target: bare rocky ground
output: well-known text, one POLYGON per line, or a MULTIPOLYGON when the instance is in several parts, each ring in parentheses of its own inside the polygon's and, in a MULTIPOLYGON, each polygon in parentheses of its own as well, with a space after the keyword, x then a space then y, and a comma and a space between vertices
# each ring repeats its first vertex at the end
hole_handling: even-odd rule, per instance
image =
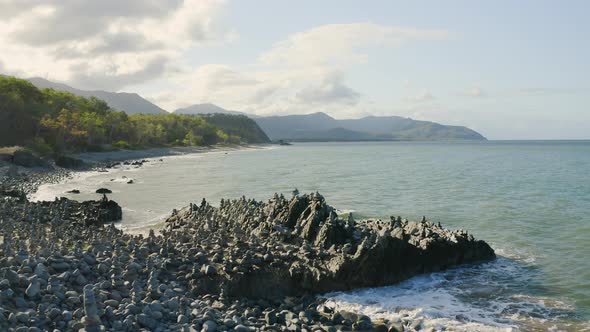
POLYGON ((316 295, 325 292, 391 284, 420 273, 436 271, 457 265, 493 259, 495 253, 485 242, 476 240, 465 231, 451 231, 429 221, 413 222, 401 219, 354 221, 352 217, 341 219, 319 194, 296 196, 290 200, 278 195, 266 202, 244 199, 222 201, 217 208, 204 201, 173 212, 158 236, 152 232, 147 236, 127 234, 111 225, 103 225, 99 216, 106 214, 99 202, 85 204, 63 199, 50 202, 31 203, 21 194, 9 190, 0 196, 0 227, 3 239, 0 249, 0 330, 5 331, 299 331, 388 331, 421 330, 421 321, 373 321, 368 317, 348 312, 337 312, 316 295))

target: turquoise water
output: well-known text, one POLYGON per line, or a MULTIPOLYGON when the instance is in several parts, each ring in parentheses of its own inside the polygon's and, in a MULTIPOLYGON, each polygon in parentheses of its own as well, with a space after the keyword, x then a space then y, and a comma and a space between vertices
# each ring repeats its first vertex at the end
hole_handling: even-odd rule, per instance
POLYGON ((215 203, 221 198, 243 196, 266 199, 276 192, 290 193, 296 186, 301 192, 320 191, 330 204, 344 212, 352 211, 357 218, 399 215, 415 220, 424 216, 447 227, 467 229, 478 238, 488 241, 498 251, 499 259, 494 262, 415 278, 397 286, 330 295, 337 306, 350 307, 374 316, 408 315, 422 318, 434 327, 441 324, 460 330, 590 330, 590 160, 590 142, 548 142, 392 143, 312 143, 266 149, 211 153, 166 158, 138 169, 115 170, 108 173, 88 173, 66 183, 41 187, 37 198, 50 198, 74 187, 84 192, 76 198, 94 198, 92 191, 104 185, 114 191, 112 198, 124 206, 125 219, 120 226, 130 229, 156 224, 173 209, 206 198, 215 203), (123 176, 135 179, 135 184, 127 185, 123 176))

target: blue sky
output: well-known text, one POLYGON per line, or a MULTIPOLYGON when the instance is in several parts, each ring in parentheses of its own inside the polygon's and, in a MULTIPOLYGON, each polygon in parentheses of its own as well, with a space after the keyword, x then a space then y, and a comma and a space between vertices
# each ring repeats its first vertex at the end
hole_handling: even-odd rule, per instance
POLYGON ((6 1, 0 4, 7 15, 0 15, 6 35, 0 38, 0 45, 22 56, 0 55, 0 71, 25 76, 43 76, 82 88, 138 92, 168 110, 204 102, 211 102, 227 108, 259 114, 285 114, 325 112, 337 118, 348 118, 369 115, 396 115, 471 127, 491 139, 589 139, 590 69, 589 23, 586 18, 590 5, 583 1, 296 1, 180 0, 148 1, 128 0, 126 8, 95 7, 93 17, 84 17, 84 1, 6 1), (61 27, 63 16, 76 16, 78 10, 85 28, 74 36, 61 27), (22 29, 32 19, 47 26, 54 42, 38 45, 40 31, 22 29))

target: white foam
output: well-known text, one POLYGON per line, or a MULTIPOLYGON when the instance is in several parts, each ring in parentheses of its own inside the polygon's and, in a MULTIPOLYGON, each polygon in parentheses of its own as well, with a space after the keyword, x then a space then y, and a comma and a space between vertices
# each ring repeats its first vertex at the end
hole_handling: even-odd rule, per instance
POLYGON ((396 286, 366 289, 347 293, 335 293, 327 295, 332 305, 340 309, 363 313, 374 319, 387 319, 391 321, 422 319, 425 328, 432 327, 438 330, 443 328, 468 331, 513 331, 514 326, 499 323, 492 319, 487 311, 465 304, 455 296, 443 285, 446 281, 442 274, 432 274, 425 276, 421 276, 411 279, 396 286))
POLYGON ((89 178, 96 175, 101 173, 95 171, 87 171, 83 172, 78 172, 74 173, 71 177, 62 179, 60 182, 54 183, 43 184, 39 186, 36 192, 29 195, 29 201, 48 201, 53 200, 57 197, 63 196, 64 192, 69 190, 76 189, 76 184, 82 184, 87 183, 89 178))
POLYGON ((387 319, 391 321, 423 320, 423 328, 433 328, 438 331, 443 329, 455 331, 514 331, 529 330, 530 326, 547 330, 554 326, 556 331, 562 330, 572 322, 565 316, 575 312, 574 306, 557 299, 521 293, 526 290, 526 262, 530 261, 530 257, 521 257, 521 261, 500 257, 495 261, 471 267, 464 267, 442 272, 415 277, 394 286, 358 290, 350 292, 338 292, 324 295, 330 300, 330 305, 339 309, 362 313, 374 319, 387 319))
POLYGON ((352 209, 345 209, 339 210, 341 209, 336 209, 337 214, 342 215, 349 215, 347 214, 356 212, 356 210, 352 209))

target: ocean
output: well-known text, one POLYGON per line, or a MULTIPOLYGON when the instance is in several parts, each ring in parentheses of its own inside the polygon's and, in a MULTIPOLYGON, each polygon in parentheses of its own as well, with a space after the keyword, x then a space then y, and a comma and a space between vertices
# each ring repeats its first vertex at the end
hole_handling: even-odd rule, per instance
POLYGON ((388 218, 391 214, 418 221, 423 216, 448 228, 469 230, 476 238, 486 240, 496 251, 498 260, 474 266, 463 266, 444 272, 419 276, 394 286, 325 294, 335 306, 365 313, 374 318, 390 318, 409 316, 423 319, 426 326, 463 331, 527 331, 531 330, 574 331, 590 331, 590 141, 489 141, 485 142, 374 142, 352 143, 308 143, 224 152, 215 152, 158 158, 140 168, 126 167, 104 173, 84 172, 63 183, 42 186, 33 199, 47 199, 62 196, 78 199, 95 199, 100 196, 93 193, 99 186, 114 190, 110 197, 123 206, 124 219, 119 226, 130 231, 158 225, 173 210, 205 198, 215 206, 221 198, 250 197, 265 201, 277 192, 290 196, 295 187, 301 192, 320 191, 329 203, 343 213, 352 212, 355 218, 388 218), (76 195, 63 193, 77 188, 83 193, 76 195), (125 183, 133 178, 134 184, 125 183))

